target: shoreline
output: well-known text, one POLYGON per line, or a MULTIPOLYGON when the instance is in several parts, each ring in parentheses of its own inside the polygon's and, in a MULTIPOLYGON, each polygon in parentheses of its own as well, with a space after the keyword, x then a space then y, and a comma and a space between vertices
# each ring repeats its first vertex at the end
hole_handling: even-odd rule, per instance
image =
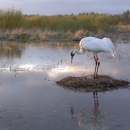
POLYGON ((126 29, 123 30, 123 29, 115 31, 107 32, 100 30, 97 33, 82 29, 74 32, 70 31, 70 30, 65 32, 63 31, 56 31, 44 30, 38 29, 34 28, 36 29, 30 29, 26 30, 22 29, 6 30, 5 31, 1 30, 0 31, 0 40, 4 41, 8 41, 25 42, 37 42, 54 41, 79 41, 83 38, 89 36, 98 37, 96 38, 101 38, 108 37, 112 39, 118 39, 130 41, 130 31, 126 29))

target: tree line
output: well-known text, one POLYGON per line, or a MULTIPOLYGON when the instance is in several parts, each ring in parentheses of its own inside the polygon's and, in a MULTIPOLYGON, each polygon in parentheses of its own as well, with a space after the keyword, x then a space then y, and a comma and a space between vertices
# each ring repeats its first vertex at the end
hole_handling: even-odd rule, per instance
POLYGON ((108 31, 109 31, 115 26, 125 25, 129 25, 130 23, 130 11, 128 10, 124 12, 121 14, 114 14, 116 15, 108 14, 102 14, 90 12, 91 13, 80 13, 77 15, 72 14, 68 15, 54 15, 50 16, 36 15, 26 15, 22 14, 21 10, 19 10, 12 8, 8 8, 10 9, 0 9, 0 29, 6 30, 7 29, 23 28, 26 29, 35 28, 39 28, 43 30, 60 31, 66 31, 71 30, 69 31, 74 31, 82 29, 91 31, 96 32, 99 30, 108 31))

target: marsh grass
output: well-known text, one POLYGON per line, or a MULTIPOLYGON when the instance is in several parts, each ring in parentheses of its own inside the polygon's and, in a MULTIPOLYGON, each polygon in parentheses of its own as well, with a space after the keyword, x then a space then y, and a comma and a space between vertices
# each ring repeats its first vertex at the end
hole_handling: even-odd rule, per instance
MULTIPOLYGON (((101 38, 111 36, 107 34, 118 32, 122 33, 123 32, 130 34, 130 27, 129 25, 130 21, 130 17, 127 17, 130 15, 129 11, 124 12, 123 14, 117 15, 100 14, 91 12, 92 13, 81 13, 77 15, 72 14, 70 15, 55 15, 51 16, 31 15, 23 15, 21 11, 13 8, 10 8, 6 9, 0 9, 0 39, 5 40, 27 42, 34 41, 63 40, 72 41, 70 40, 78 41, 87 36, 93 36, 101 38)), ((129 40, 129 35, 128 38, 129 40)))
POLYGON ((35 41, 39 42, 44 41, 79 41, 83 38, 88 36, 92 36, 100 38, 107 37, 109 37, 113 39, 117 39, 125 41, 130 41, 130 37, 129 33, 123 33, 125 32, 119 33, 109 33, 105 32, 102 30, 100 30, 96 33, 86 30, 80 29, 82 30, 74 31, 73 32, 69 30, 65 32, 66 31, 56 31, 44 30, 37 28, 28 29, 20 28, 15 28, 17 29, 12 29, 0 30, 0 39, 3 40, 11 41, 26 42, 30 42, 35 41))
POLYGON ((81 29, 81 30, 76 31, 73 37, 73 40, 79 41, 80 40, 84 37, 88 36, 90 34, 88 32, 90 31, 86 30, 81 29))
POLYGON ((13 30, 8 29, 4 31, 2 30, 0 30, 0 39, 11 41, 27 41, 25 42, 32 41, 40 41, 57 40, 67 40, 65 41, 79 40, 85 36, 87 36, 86 33, 88 31, 79 30, 75 32, 71 32, 69 29, 67 32, 61 31, 56 31, 44 30, 35 28, 31 29, 18 28, 16 29, 11 29, 13 30))
POLYGON ((18 27, 20 27, 21 26, 23 22, 23 18, 22 15, 21 10, 17 10, 13 8, 8 8, 10 9, 0 9, 0 25, 1 29, 5 29, 3 30, 8 29, 12 29, 18 27))

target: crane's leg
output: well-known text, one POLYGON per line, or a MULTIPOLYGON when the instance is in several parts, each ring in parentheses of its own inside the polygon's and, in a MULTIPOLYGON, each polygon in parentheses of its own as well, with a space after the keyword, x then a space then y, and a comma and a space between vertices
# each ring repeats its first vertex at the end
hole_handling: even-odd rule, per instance
POLYGON ((97 76, 98 70, 100 63, 97 55, 94 55, 95 62, 95 66, 94 77, 95 79, 97 76))
POLYGON ((96 78, 96 76, 97 64, 96 56, 94 54, 95 65, 94 78, 96 78))
POLYGON ((97 62, 97 71, 96 75, 97 77, 98 70, 100 63, 98 58, 97 56, 98 61, 97 62))

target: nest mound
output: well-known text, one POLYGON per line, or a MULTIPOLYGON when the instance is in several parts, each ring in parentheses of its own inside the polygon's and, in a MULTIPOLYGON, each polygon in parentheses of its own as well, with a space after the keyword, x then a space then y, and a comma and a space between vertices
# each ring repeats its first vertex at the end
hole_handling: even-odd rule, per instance
POLYGON ((65 78, 55 82, 57 83, 57 84, 71 90, 86 92, 91 92, 95 91, 99 92, 103 91, 107 91, 120 88, 125 88, 129 87, 129 84, 130 82, 123 80, 121 80, 115 79, 109 76, 103 75, 98 75, 98 77, 96 78, 91 77, 93 76, 87 75, 89 76, 79 77, 75 77, 69 76, 65 78))

